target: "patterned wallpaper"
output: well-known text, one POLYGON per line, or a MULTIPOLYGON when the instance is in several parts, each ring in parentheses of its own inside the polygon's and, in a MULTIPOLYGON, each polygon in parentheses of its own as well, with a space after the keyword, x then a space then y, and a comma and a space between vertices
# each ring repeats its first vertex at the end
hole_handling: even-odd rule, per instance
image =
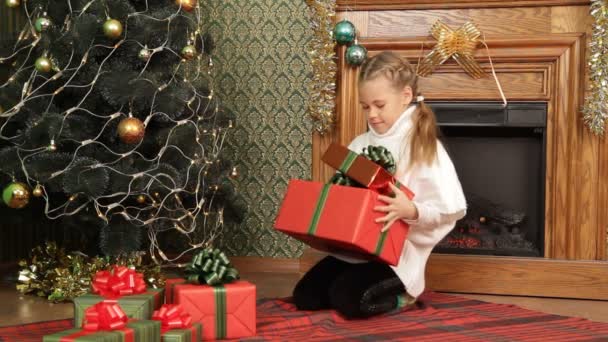
POLYGON ((208 30, 216 41, 214 64, 216 68, 216 89, 225 106, 237 114, 237 128, 229 139, 227 153, 236 160, 239 173, 237 185, 250 207, 244 222, 237 226, 226 226, 221 245, 229 254, 243 256, 298 257, 303 249, 303 244, 271 229, 289 179, 293 178, 310 179, 311 151, 311 124, 306 113, 308 97, 307 85, 311 75, 310 62, 306 51, 311 35, 306 14, 308 8, 304 0, 212 0, 201 3, 210 16, 208 30))

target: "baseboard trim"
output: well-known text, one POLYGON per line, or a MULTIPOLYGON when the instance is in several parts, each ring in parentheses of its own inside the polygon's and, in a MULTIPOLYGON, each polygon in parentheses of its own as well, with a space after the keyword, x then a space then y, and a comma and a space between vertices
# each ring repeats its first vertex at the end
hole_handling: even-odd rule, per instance
POLYGON ((608 287, 605 282, 608 277, 608 261, 559 260, 540 258, 525 258, 467 255, 433 254, 429 260, 427 268, 427 286, 438 291, 466 293, 528 296, 604 300, 608 300, 608 287))
POLYGON ((245 256, 241 256, 239 257, 229 257, 230 261, 239 272, 270 273, 289 273, 300 274, 300 258, 277 258, 267 257, 245 256))
MULTIPOLYGON (((604 261, 557 260, 541 258, 524 258, 472 255, 462 255, 440 254, 431 254, 427 268, 426 287, 435 291, 459 293, 527 296, 603 300, 608 300, 608 287, 605 282, 608 277, 608 262, 604 261)), ((304 273, 327 254, 311 249, 306 249, 300 261, 300 274, 304 273)))

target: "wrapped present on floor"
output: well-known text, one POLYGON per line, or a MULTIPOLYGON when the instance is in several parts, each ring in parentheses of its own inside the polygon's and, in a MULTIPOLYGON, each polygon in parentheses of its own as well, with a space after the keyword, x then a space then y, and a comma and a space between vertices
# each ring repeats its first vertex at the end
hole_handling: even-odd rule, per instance
POLYGON ((89 307, 107 299, 117 300, 117 302, 129 318, 142 319, 151 319, 154 310, 159 309, 164 300, 164 289, 160 289, 146 288, 145 282, 141 273, 127 267, 115 265, 110 271, 101 271, 97 272, 92 281, 92 293, 87 294, 74 298, 74 315, 75 327, 80 326, 82 322, 84 311, 89 307))
POLYGON ((239 280, 238 271, 232 267, 227 257, 217 249, 205 249, 195 255, 192 261, 186 269, 187 279, 166 279, 167 300, 171 303, 180 305, 187 314, 191 315, 193 322, 200 322, 203 326, 203 340, 243 338, 256 335, 256 287, 251 283, 239 280))
MULTIPOLYGON (((373 210, 375 206, 386 205, 378 199, 379 193, 390 194, 389 183, 396 184, 393 176, 377 164, 341 146, 335 144, 330 146, 324 158, 330 165, 336 166, 348 176, 367 188, 361 188, 291 179, 274 225, 275 229, 291 236, 317 249, 364 259, 376 260, 393 265, 397 265, 410 227, 402 220, 395 221, 388 231, 382 232, 383 223, 376 223, 375 219, 383 217, 386 213, 373 210)), ((401 185, 397 184, 410 199, 414 196, 410 190, 401 185)))
POLYGON ((90 342, 94 341, 109 342, 160 342, 161 338, 161 322, 150 320, 129 320, 125 312, 121 309, 116 300, 104 300, 86 309, 84 313, 83 322, 81 327, 60 332, 44 336, 43 342, 74 342, 85 341, 90 342))
POLYGON ((154 311, 152 319, 161 322, 161 338, 162 342, 199 342, 202 338, 202 324, 198 322, 193 323, 191 315, 185 312, 180 305, 165 304, 158 310, 154 311))

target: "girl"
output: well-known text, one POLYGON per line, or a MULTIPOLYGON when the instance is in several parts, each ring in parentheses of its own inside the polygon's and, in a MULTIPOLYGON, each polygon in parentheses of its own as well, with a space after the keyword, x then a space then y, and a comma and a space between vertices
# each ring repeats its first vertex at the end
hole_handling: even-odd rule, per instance
POLYGON ((307 272, 294 288, 293 297, 296 307, 301 310, 335 309, 347 318, 361 318, 380 314, 400 307, 403 303, 404 294, 413 299, 423 292, 425 285, 424 279, 426 262, 434 246, 448 234, 458 220, 465 215, 466 203, 461 186, 450 158, 437 138, 437 128, 434 114, 418 93, 418 77, 410 64, 395 53, 383 52, 369 59, 362 65, 359 78, 359 98, 363 110, 367 115, 369 130, 352 141, 348 148, 358 153, 369 145, 386 147, 397 160, 396 178, 415 193, 414 201, 410 201, 402 191, 393 186, 394 197, 379 196, 383 204, 374 209, 387 214, 376 221, 388 229, 395 220, 402 219, 410 225, 410 231, 397 267, 375 262, 367 262, 338 255, 327 256, 307 272))

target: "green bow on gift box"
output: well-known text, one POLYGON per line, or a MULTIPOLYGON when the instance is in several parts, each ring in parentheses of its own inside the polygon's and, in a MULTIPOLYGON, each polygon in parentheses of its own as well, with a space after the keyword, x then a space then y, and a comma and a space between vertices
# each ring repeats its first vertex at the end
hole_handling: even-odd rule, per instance
POLYGON ((239 279, 239 272, 231 265, 227 256, 217 248, 207 248, 195 254, 190 264, 186 267, 185 271, 187 276, 186 278, 189 283, 202 284, 207 284, 212 286, 229 283, 235 280, 239 279))
MULTIPOLYGON (((382 146, 374 146, 370 145, 363 149, 363 153, 361 155, 377 164, 393 175, 396 171, 396 164, 394 158, 389 150, 382 146)), ((356 187, 362 187, 359 183, 348 177, 341 171, 337 171, 334 175, 330 180, 329 183, 337 185, 349 186, 356 187)))

